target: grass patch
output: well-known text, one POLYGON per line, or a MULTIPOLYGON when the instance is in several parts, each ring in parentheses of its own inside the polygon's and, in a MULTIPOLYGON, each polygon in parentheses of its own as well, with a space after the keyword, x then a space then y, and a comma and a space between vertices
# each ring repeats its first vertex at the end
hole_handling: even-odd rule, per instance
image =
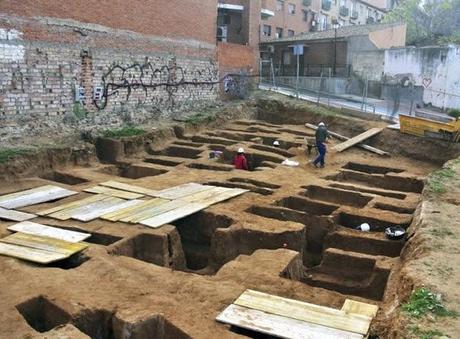
POLYGON ((410 332, 418 337, 418 338, 423 339, 431 339, 444 336, 446 335, 440 331, 436 329, 422 330, 417 325, 413 325, 409 327, 410 332))
POLYGON ((200 112, 186 117, 185 122, 187 123, 194 124, 209 123, 215 120, 217 118, 213 114, 205 112, 200 112))
POLYGON ((447 316, 456 317, 459 315, 458 312, 446 309, 442 303, 441 295, 433 293, 428 289, 423 287, 413 291, 413 292, 408 302, 404 303, 402 306, 402 308, 406 313, 415 318, 420 318, 425 315, 429 313, 442 317, 447 316))
POLYGON ((12 148, 10 149, 0 149, 0 163, 5 163, 14 158, 18 156, 19 156, 31 153, 32 151, 31 149, 21 148, 12 148))
POLYGON ((452 168, 448 167, 447 167, 434 172, 433 172, 430 176, 428 180, 428 185, 432 192, 439 194, 445 193, 446 189, 445 184, 447 179, 452 178, 454 177, 456 173, 452 168))
POLYGON ((103 134, 104 137, 113 138, 118 138, 134 136, 145 134, 147 132, 143 129, 138 128, 131 126, 127 126, 117 129, 109 129, 104 131, 103 134))
POLYGON ((75 103, 73 107, 73 113, 75 117, 79 120, 85 119, 88 113, 84 106, 80 103, 75 103))
POLYGON ((457 119, 460 118, 460 109, 451 109, 448 111, 448 115, 452 117, 457 119))

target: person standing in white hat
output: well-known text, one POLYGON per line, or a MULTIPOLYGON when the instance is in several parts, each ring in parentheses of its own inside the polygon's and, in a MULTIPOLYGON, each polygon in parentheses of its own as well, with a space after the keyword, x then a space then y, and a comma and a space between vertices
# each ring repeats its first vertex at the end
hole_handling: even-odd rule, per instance
POLYGON ((233 162, 234 162, 235 169, 246 170, 248 170, 248 165, 247 160, 244 153, 245 153, 243 148, 240 147, 238 150, 233 162))
POLYGON ((319 153, 317 157, 312 163, 317 168, 319 163, 319 167, 323 168, 325 165, 326 147, 325 143, 327 138, 330 138, 330 136, 327 129, 325 124, 322 122, 320 122, 317 129, 315 134, 316 140, 316 145, 318 152, 319 153))

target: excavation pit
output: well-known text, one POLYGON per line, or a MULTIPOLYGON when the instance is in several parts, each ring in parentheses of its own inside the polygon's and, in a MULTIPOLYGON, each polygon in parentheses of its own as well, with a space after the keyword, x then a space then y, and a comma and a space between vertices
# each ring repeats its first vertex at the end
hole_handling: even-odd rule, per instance
POLYGON ((326 204, 298 197, 287 197, 279 200, 275 203, 276 205, 303 212, 312 215, 329 215, 339 208, 339 206, 326 204))
POLYGON ((89 180, 66 173, 62 172, 54 171, 41 176, 42 179, 44 179, 69 185, 76 185, 89 182, 89 180))
POLYGON ((159 158, 153 157, 149 157, 144 159, 144 162, 160 165, 165 166, 174 167, 179 165, 183 162, 170 160, 159 158))
POLYGON ((342 212, 337 215, 337 224, 349 228, 354 229, 364 223, 368 223, 370 226, 370 232, 383 232, 387 227, 396 226, 400 226, 404 228, 408 227, 409 223, 404 223, 396 224, 392 222, 371 217, 367 216, 364 216, 342 212))
POLYGON ((44 267, 58 268, 64 270, 68 270, 77 268, 89 260, 91 259, 83 253, 80 252, 73 255, 68 258, 47 265, 44 267))
POLYGON ((310 132, 304 132, 291 129, 281 128, 282 129, 278 129, 278 131, 295 135, 303 137, 314 137, 315 135, 315 133, 314 132, 308 133, 310 132))
POLYGON ((350 162, 343 166, 342 168, 355 171, 362 172, 370 174, 386 174, 391 172, 392 173, 400 173, 405 171, 402 169, 378 166, 371 165, 352 162, 350 162))
POLYGON ((16 306, 16 308, 28 324, 31 327, 38 332, 43 333, 49 331, 58 326, 68 323, 71 318, 70 314, 68 313, 48 299, 47 297, 40 295, 24 302, 16 306))
POLYGON ((164 238, 155 234, 142 233, 122 241, 114 246, 110 254, 130 257, 141 261, 161 266, 165 266, 165 254, 168 250, 165 246, 164 238))
POLYGON ((209 137, 198 135, 191 137, 192 142, 200 143, 215 144, 227 146, 236 144, 238 142, 235 140, 231 140, 223 138, 215 137, 209 137))
POLYGON ((335 204, 351 206, 356 207, 364 207, 372 200, 372 196, 366 196, 359 193, 338 189, 320 186, 312 185, 307 186, 303 186, 307 191, 300 193, 313 200, 318 200, 328 202, 335 204))
POLYGON ((406 207, 402 206, 398 206, 390 204, 380 202, 376 202, 374 205, 375 208, 379 209, 386 210, 402 214, 412 214, 415 212, 415 208, 406 207))
POLYGON ((177 145, 191 147, 199 148, 203 146, 205 144, 201 143, 190 142, 186 141, 177 140, 172 143, 175 145, 177 145))
POLYGON ((222 215, 218 215, 208 212, 201 211, 185 218, 179 220, 173 223, 180 235, 182 246, 185 256, 186 262, 186 266, 189 270, 196 271, 202 270, 208 267, 212 239, 216 230, 220 228, 229 228, 234 222, 231 218, 222 215))
POLYGON ((210 181, 212 182, 208 182, 205 184, 216 186, 231 188, 237 188, 246 189, 252 192, 257 193, 263 195, 270 195, 274 193, 271 189, 258 187, 251 184, 240 183, 230 182, 220 182, 210 181))
POLYGON ((283 149, 282 149, 270 146, 260 145, 252 145, 251 148, 254 149, 266 152, 274 153, 285 157, 288 158, 292 157, 295 155, 283 149))
POLYGON ((107 174, 126 178, 135 179, 160 175, 169 172, 166 170, 149 167, 147 167, 136 165, 111 165, 113 166, 106 167, 98 171, 107 174))
POLYGON ((104 309, 100 309, 96 310, 85 310, 77 314, 74 318, 72 322, 74 326, 87 335, 91 338, 104 339, 111 339, 116 338, 113 322, 114 313, 104 309))
POLYGON ((229 165, 221 164, 223 165, 212 164, 214 165, 209 164, 197 163, 191 163, 186 166, 189 168, 201 170, 218 171, 222 171, 226 172, 231 171, 235 168, 233 166, 229 165))
POLYGON ((115 236, 108 234, 93 232, 92 232, 90 237, 84 241, 90 243, 104 246, 108 246, 124 238, 116 236, 115 236))
POLYGON ((200 154, 204 151, 189 147, 177 146, 170 146, 166 148, 165 149, 156 151, 151 150, 150 149, 149 154, 154 155, 162 155, 172 157, 174 157, 192 159, 196 159, 200 158, 200 154))
POLYGON ((234 177, 230 179, 227 181, 234 182, 239 182, 251 184, 255 186, 262 187, 262 188, 277 189, 281 188, 281 185, 277 185, 272 183, 269 183, 257 180, 245 178, 243 178, 234 177))
POLYGON ((384 190, 374 189, 356 186, 354 185, 336 183, 332 183, 328 185, 331 187, 347 190, 365 193, 387 197, 403 200, 406 199, 407 195, 402 193, 388 191, 384 190))

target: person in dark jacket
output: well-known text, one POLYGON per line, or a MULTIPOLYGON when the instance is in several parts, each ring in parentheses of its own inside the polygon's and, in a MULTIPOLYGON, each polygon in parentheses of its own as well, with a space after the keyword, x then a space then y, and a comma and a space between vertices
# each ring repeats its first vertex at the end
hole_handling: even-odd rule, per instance
POLYGON ((330 138, 330 136, 326 127, 324 123, 320 122, 316 131, 315 137, 316 139, 316 146, 319 154, 316 158, 312 163, 315 167, 319 167, 323 168, 325 165, 326 147, 325 143, 328 138, 330 138))
POLYGON ((244 153, 244 149, 243 148, 239 148, 237 154, 234 159, 234 163, 235 169, 245 170, 249 170, 247 160, 244 153))

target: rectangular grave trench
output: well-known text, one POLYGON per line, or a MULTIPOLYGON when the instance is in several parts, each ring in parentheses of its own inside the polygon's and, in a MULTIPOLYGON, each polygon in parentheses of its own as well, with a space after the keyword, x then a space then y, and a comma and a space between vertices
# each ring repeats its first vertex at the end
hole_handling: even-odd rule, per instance
POLYGON ((312 185, 307 186, 302 186, 307 190, 301 194, 311 199, 316 200, 327 202, 335 204, 351 206, 356 207, 364 207, 372 200, 373 196, 368 196, 355 192, 339 189, 327 187, 312 185))
POLYGON ((148 158, 144 158, 144 162, 160 165, 165 166, 173 167, 177 166, 183 162, 179 161, 174 161, 160 158, 152 157, 146 157, 148 158))
POLYGON ((336 205, 332 205, 310 200, 294 196, 290 196, 292 197, 287 197, 282 199, 275 202, 276 205, 303 212, 310 215, 330 215, 340 207, 336 205))
POLYGON ((269 195, 273 194, 273 190, 266 188, 258 187, 251 184, 242 183, 234 182, 221 182, 211 181, 204 184, 209 185, 210 185, 222 187, 233 188, 237 188, 246 189, 254 193, 260 194, 263 195, 269 195))
POLYGON ((372 217, 365 216, 344 212, 340 212, 337 217, 337 223, 338 225, 353 229, 364 223, 368 223, 371 228, 370 232, 383 232, 387 227, 396 226, 400 226, 406 229, 409 225, 408 223, 404 223, 396 224, 392 222, 372 217))
POLYGON ((152 264, 162 266, 166 266, 169 264, 165 261, 168 253, 168 248, 165 247, 164 237, 161 235, 146 233, 141 233, 121 241, 111 249, 110 254, 130 257, 139 260, 152 264))
POLYGON ((391 172, 396 173, 400 173, 405 171, 402 169, 387 167, 370 165, 368 164, 364 164, 352 162, 348 162, 347 164, 342 167, 342 168, 351 170, 361 172, 372 174, 386 174, 391 172))
POLYGON ((200 154, 204 151, 201 150, 189 147, 181 146, 176 146, 172 145, 164 149, 158 151, 150 150, 148 153, 152 155, 162 155, 172 157, 174 157, 192 159, 196 159, 200 158, 200 154))
POLYGON ((169 172, 167 170, 150 167, 135 165, 123 164, 125 165, 113 165, 104 168, 98 171, 104 173, 111 175, 127 178, 133 179, 137 179, 145 177, 155 176, 169 172))
POLYGON ((407 195, 402 193, 395 192, 369 188, 357 186, 349 184, 333 183, 329 184, 330 188, 331 187, 347 190, 365 193, 382 196, 402 200, 406 199, 407 195))
POLYGON ((62 183, 68 185, 76 185, 89 182, 90 181, 84 178, 78 177, 68 173, 56 171, 52 171, 54 172, 47 173, 41 176, 40 178, 45 179, 51 181, 62 183))
POLYGON ((189 168, 201 170, 218 171, 226 171, 226 172, 234 170, 233 166, 229 165, 221 164, 215 164, 195 163, 191 163, 186 166, 189 168))
POLYGON ((233 177, 227 181, 234 182, 238 182, 251 184, 255 186, 263 188, 276 189, 281 188, 281 185, 274 184, 252 179, 246 178, 233 177))
POLYGON ((229 228, 235 221, 225 215, 219 215, 209 212, 201 211, 172 223, 179 232, 183 250, 185 255, 187 269, 194 271, 202 271, 202 273, 207 274, 211 273, 208 269, 211 241, 215 231, 219 228, 229 228))

